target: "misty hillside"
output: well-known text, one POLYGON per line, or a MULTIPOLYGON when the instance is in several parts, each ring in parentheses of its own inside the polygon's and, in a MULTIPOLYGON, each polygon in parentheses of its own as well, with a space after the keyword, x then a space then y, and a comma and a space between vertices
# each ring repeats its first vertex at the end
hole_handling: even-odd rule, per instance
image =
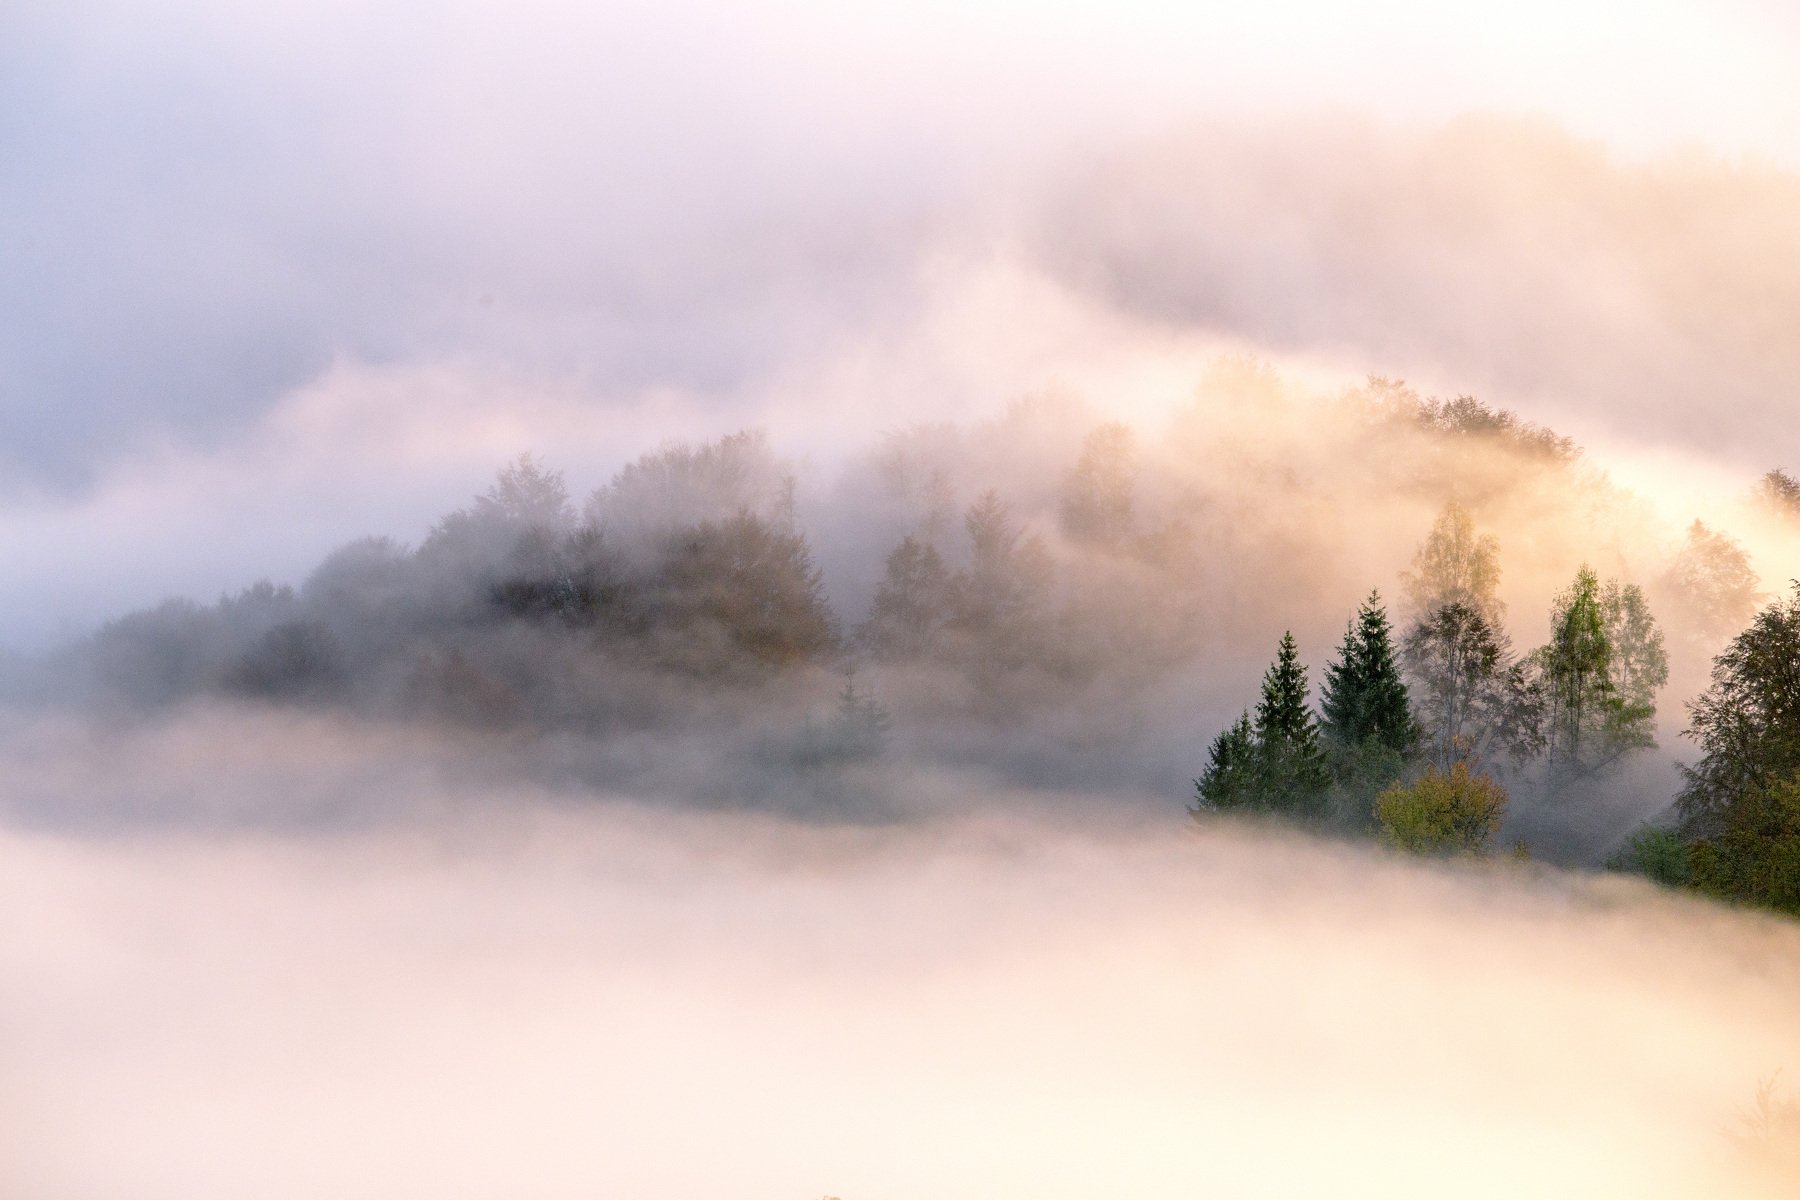
MULTIPOLYGON (((208 604, 180 598, 121 617, 36 670, 38 694, 134 720, 196 704, 241 704, 460 730, 529 770, 594 788, 631 787, 693 803, 761 808, 826 820, 897 819, 910 809, 893 786, 895 764, 973 775, 1003 785, 1137 794, 1146 806, 1246 807, 1354 837, 1377 834, 1382 789, 1464 761, 1503 791, 1482 841, 1564 861, 1599 863, 1643 828, 1672 823, 1682 701, 1702 690, 1711 661, 1766 599, 1746 550, 1727 530, 1666 522, 1557 432, 1466 396, 1437 400, 1380 377, 1342 394, 1311 394, 1252 359, 1223 359, 1160 429, 1107 420, 1066 392, 1023 399, 988 420, 897 428, 850 458, 835 479, 812 476, 757 431, 651 449, 586 495, 571 493, 561 465, 527 452, 412 546, 378 534, 345 544, 296 584, 260 581, 208 604), (1282 801, 1196 795, 1211 742, 1258 705, 1258 682, 1285 632, 1298 638, 1296 712, 1321 719, 1326 742, 1359 742, 1323 689, 1342 671, 1358 606, 1379 616, 1403 690, 1389 758, 1331 744, 1316 798, 1290 811, 1282 801), (1552 646, 1559 595, 1587 569, 1636 625, 1637 680, 1599 683, 1609 715, 1560 726, 1552 646), (1434 619, 1446 603, 1476 607, 1494 637, 1491 695, 1476 686, 1471 719, 1433 667, 1434 619)), ((1799 527, 1770 481, 1719 503, 1764 545, 1790 546, 1799 527)), ((1631 670, 1623 643, 1614 647, 1614 674, 1631 670)))
POLYGON ((1763 0, 1517 0, 1512 4, 810 3, 529 0, 0 0, 0 1200, 1793 1200, 1800 1192, 1800 319, 1800 5, 1763 0))

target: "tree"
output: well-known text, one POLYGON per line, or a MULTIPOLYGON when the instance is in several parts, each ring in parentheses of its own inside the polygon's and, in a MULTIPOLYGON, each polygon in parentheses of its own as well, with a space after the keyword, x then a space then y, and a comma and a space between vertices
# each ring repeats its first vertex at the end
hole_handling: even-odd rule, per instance
POLYGON ((1457 438, 1480 439, 1504 446, 1518 454, 1555 463, 1566 463, 1575 459, 1580 453, 1571 439, 1557 435, 1548 428, 1521 420, 1512 411, 1493 408, 1472 396, 1461 395, 1450 399, 1430 399, 1419 402, 1414 419, 1419 427, 1439 434, 1457 438))
POLYGON ((1381 789, 1401 776, 1418 752, 1422 732, 1412 713, 1408 689, 1402 679, 1387 618, 1377 593, 1372 593, 1347 628, 1336 659, 1325 667, 1320 696, 1321 734, 1333 775, 1332 804, 1342 825, 1364 830, 1369 824, 1374 799, 1381 789))
POLYGON ((1468 762, 1456 762, 1447 774, 1428 766, 1423 777, 1410 786, 1394 784, 1377 799, 1376 816, 1384 841, 1397 849, 1420 854, 1480 854, 1486 851, 1505 811, 1507 797, 1503 788, 1488 775, 1471 772, 1468 762))
POLYGON ((553 536, 564 531, 572 524, 573 514, 562 472, 544 469, 529 451, 500 469, 494 484, 475 500, 475 512, 478 517, 490 518, 524 529, 536 529, 553 536))
POLYGON ((1695 765, 1682 767, 1685 784, 1676 801, 1685 832, 1692 836, 1708 836, 1724 829, 1735 807, 1778 782, 1800 774, 1800 582, 1791 595, 1767 605, 1714 661, 1710 687, 1689 706, 1690 722, 1683 735, 1697 742, 1703 751, 1695 765))
POLYGON ((892 724, 887 712, 870 691, 857 691, 855 677, 852 673, 847 675, 845 685, 838 697, 838 705, 832 725, 834 738, 845 757, 857 760, 877 759, 885 753, 892 724))
POLYGON ((1663 633, 1650 613, 1641 588, 1635 584, 1622 584, 1612 579, 1602 589, 1600 604, 1610 651, 1608 677, 1628 719, 1641 725, 1642 737, 1649 738, 1649 722, 1655 712, 1655 695, 1668 681, 1668 662, 1663 633))
POLYGON ((328 629, 317 622, 284 622, 267 630, 232 667, 224 679, 227 687, 240 693, 275 700, 318 699, 340 690, 348 678, 339 645, 328 629))
POLYGON ((1212 741, 1207 767, 1195 782, 1196 799, 1193 811, 1245 809, 1305 818, 1323 817, 1331 781, 1315 720, 1307 706, 1306 670, 1299 662, 1292 632, 1283 635, 1276 660, 1264 674, 1261 696, 1253 717, 1247 712, 1212 741))
POLYGON ((831 719, 822 726, 816 726, 809 721, 794 755, 796 765, 811 768, 831 768, 876 761, 885 754, 892 723, 884 707, 869 692, 857 690, 854 673, 850 673, 838 695, 836 709, 831 719))
POLYGON ((1547 686, 1547 756, 1552 764, 1578 768, 1583 762, 1584 741, 1591 742, 1607 706, 1615 702, 1609 679, 1611 652, 1599 595, 1599 582, 1593 571, 1583 563, 1572 585, 1555 598, 1551 618, 1551 641, 1537 653, 1547 686))
POLYGON ((494 484, 468 507, 448 514, 436 523, 422 544, 413 564, 438 616, 461 623, 489 616, 496 601, 507 607, 499 594, 510 580, 526 580, 538 586, 556 578, 555 546, 573 521, 562 473, 544 469, 528 452, 499 470, 494 484))
POLYGON ((509 556, 499 579, 489 588, 492 603, 512 616, 530 618, 556 617, 575 625, 608 627, 619 632, 636 624, 631 587, 620 559, 594 525, 584 525, 555 540, 535 529, 524 535, 509 556))
POLYGON ((1415 752, 1421 734, 1410 710, 1409 696, 1397 662, 1389 623, 1378 592, 1372 592, 1347 630, 1336 661, 1326 665, 1321 690, 1321 731, 1327 742, 1346 749, 1367 747, 1387 752, 1404 760, 1415 752))
POLYGON ((1230 810, 1254 806, 1258 798, 1259 772, 1257 745, 1247 710, 1238 720, 1214 738, 1210 748, 1208 762, 1201 776, 1195 780, 1196 802, 1192 810, 1196 815, 1208 809, 1230 810))
POLYGON ((1594 572, 1583 563, 1572 584, 1555 598, 1551 618, 1551 641, 1536 653, 1547 686, 1547 756, 1553 767, 1565 772, 1584 773, 1609 765, 1630 751, 1653 746, 1654 694, 1667 680, 1667 660, 1662 637, 1638 587, 1610 581, 1603 590, 1594 572))
POLYGON ((649 616, 662 635, 663 651, 676 663, 705 674, 745 666, 776 666, 823 659, 838 648, 833 619, 823 594, 821 579, 804 538, 746 513, 722 522, 706 522, 683 531, 666 545, 649 616))
POLYGON ((623 467, 608 484, 592 493, 583 512, 586 522, 604 530, 611 544, 633 563, 655 558, 667 540, 688 528, 710 523, 719 524, 745 513, 784 533, 794 533, 796 506, 794 473, 773 453, 763 432, 746 430, 700 445, 671 442, 623 467))
POLYGON ((1665 886, 1680 887, 1692 883, 1692 859, 1690 847, 1677 831, 1647 824, 1635 832, 1607 862, 1608 869, 1633 873, 1665 886))
POLYGON ((1718 832, 1695 843, 1689 857, 1695 887, 1719 898, 1800 915, 1800 776, 1792 775, 1750 788, 1726 809, 1718 832))
POLYGON ((1252 726, 1263 804, 1274 810, 1300 816, 1317 816, 1322 812, 1329 776, 1316 723, 1307 705, 1308 688, 1305 667, 1299 663, 1293 634, 1286 632, 1279 645, 1277 659, 1266 671, 1252 726))
POLYGON ((1039 539, 1026 535, 1012 520, 1010 508, 990 489, 968 511, 964 520, 970 548, 970 565, 951 580, 949 626, 966 637, 979 666, 1011 671, 1042 655, 1047 642, 1043 612, 1052 572, 1051 563, 1039 539))
POLYGON ((1118 547, 1130 534, 1133 517, 1134 439, 1128 427, 1117 422, 1098 426, 1086 436, 1078 463, 1064 485, 1060 508, 1063 531, 1073 540, 1108 547, 1118 547))
POLYGON ((1498 542, 1492 535, 1476 534, 1470 512, 1452 500, 1445 506, 1413 560, 1412 569, 1402 577, 1411 612, 1424 616, 1452 604, 1463 604, 1480 612, 1491 624, 1498 626, 1505 611, 1496 594, 1499 579, 1498 542))
POLYGON ((1465 603, 1450 603, 1431 612, 1410 630, 1403 645, 1403 660, 1413 681, 1425 739, 1431 756, 1440 768, 1448 771, 1457 760, 1486 763, 1494 753, 1505 753, 1516 765, 1542 752, 1543 693, 1529 663, 1514 659, 1509 638, 1477 608, 1465 603))
POLYGON ((1759 580, 1740 544, 1728 536, 1710 529, 1697 519, 1688 529, 1684 546, 1673 561, 1664 579, 1668 588, 1675 596, 1689 627, 1706 645, 1709 654, 1750 620, 1760 603, 1759 580))
POLYGON ((938 630, 950 616, 953 599, 951 575, 933 544, 909 535, 887 557, 883 579, 878 586, 870 615, 860 631, 861 639, 878 659, 891 660, 916 656, 926 652, 938 630))
POLYGON ((1783 469, 1775 467, 1760 478, 1753 489, 1753 497, 1766 508, 1784 517, 1791 518, 1800 517, 1800 481, 1783 469))

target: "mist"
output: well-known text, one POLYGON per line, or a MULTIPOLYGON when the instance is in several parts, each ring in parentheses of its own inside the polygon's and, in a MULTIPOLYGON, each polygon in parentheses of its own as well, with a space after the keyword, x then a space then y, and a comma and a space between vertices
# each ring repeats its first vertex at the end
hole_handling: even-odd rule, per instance
POLYGON ((1693 802, 1698 770, 1721 753, 1703 704, 1745 646, 1779 663, 1800 527, 1800 438, 1788 417, 1800 368, 1800 142, 1790 97, 1800 27, 1775 4, 1537 0, 1486 11, 1287 0, 1258 7, 654 4, 399 4, 20 3, 0 14, 0 545, 0 1193, 91 1200, 226 1196, 793 1198, 1789 1196, 1800 1182, 1799 728, 1711 809, 1693 802), (1397 727, 1364 737, 1325 697, 1379 611, 1397 727), (1452 609, 1487 632, 1466 727, 1420 630, 1452 609), (1496 802, 1418 835, 1402 810, 1460 771, 1496 802), (1591 694, 1556 674, 1578 612, 1600 633, 1591 694), (1324 748, 1280 758, 1281 698, 1324 748), (1224 788, 1237 729, 1252 784, 1224 788), (1292 764, 1319 776, 1294 804, 1292 764))
MULTIPOLYGON (((0 844, 12 905, 0 939, 9 985, 0 1012, 10 1047, 0 1103, 9 1115, 8 1185, 25 1194, 149 1197, 240 1194, 371 1197, 532 1195, 949 1197, 1231 1194, 1235 1196, 1758 1196, 1794 1182, 1732 1140, 1758 1084, 1800 1055, 1793 926, 1656 893, 1645 884, 1529 869, 1437 866, 1225 824, 1194 832, 1110 817, 1105 796, 1052 823, 1032 796, 968 795, 972 812, 902 829, 802 827, 748 813, 679 816, 620 797, 570 798, 531 787, 416 775, 420 750, 314 731, 301 740, 316 768, 275 761, 216 790, 280 796, 305 775, 337 795, 413 818, 326 837, 254 833, 83 838, 13 829, 0 844), (375 768, 366 783, 345 785, 332 752, 375 768)), ((127 747, 132 783, 113 782, 116 803, 178 782, 127 747)), ((258 731, 226 716, 188 726, 186 737, 254 747, 258 731)))
MULTIPOLYGON (((668 297, 654 306, 672 341, 634 315, 608 315, 549 279, 521 278, 523 294, 568 307, 506 316, 471 292, 468 322, 386 349, 326 338, 280 386, 224 388, 218 419, 170 414, 147 400, 117 422, 79 396, 35 407, 30 437, 57 442, 14 470, 0 538, 17 575, 4 605, 6 644, 40 650, 172 594, 214 595, 261 576, 295 582, 336 544, 369 533, 413 542, 500 462, 529 448, 557 463, 584 493, 662 438, 703 439, 760 427, 825 481, 884 428, 1002 411, 1009 399, 1051 391, 1073 394, 1103 415, 1156 429, 1222 354, 1251 353, 1314 391, 1341 391, 1373 373, 1407 381, 1426 395, 1472 394, 1574 438, 1616 478, 1648 481, 1644 498, 1683 523, 1767 470, 1800 459, 1783 421, 1794 366, 1783 314, 1793 311, 1795 178, 1790 168, 1693 149, 1625 153, 1547 122, 1497 114, 1426 125, 1322 108, 1304 116, 1194 120, 969 168, 894 223, 851 202, 829 212, 795 210, 653 264, 668 297), (820 228, 879 251, 879 262, 811 245, 820 228), (528 330, 537 348, 515 344, 508 330, 528 330), (104 437, 77 423, 107 420, 104 437)), ((616 254, 569 243, 506 261, 552 254, 593 263, 597 280, 622 267, 616 254)), ((45 375, 19 394, 52 398, 63 385, 45 375)), ((367 292, 349 280, 324 285, 332 295, 367 292)), ((396 300, 384 321, 413 311, 396 300)), ((183 362, 215 356, 196 345, 183 362)))

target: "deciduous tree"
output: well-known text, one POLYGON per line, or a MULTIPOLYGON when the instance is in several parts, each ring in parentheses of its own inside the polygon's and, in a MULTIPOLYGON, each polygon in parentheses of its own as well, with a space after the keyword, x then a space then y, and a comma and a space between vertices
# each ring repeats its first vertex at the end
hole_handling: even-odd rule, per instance
POLYGON ((1532 665, 1514 658, 1508 636, 1477 608, 1465 603, 1450 603, 1430 613, 1409 631, 1403 647, 1403 660, 1414 685, 1413 692, 1429 755, 1443 771, 1462 759, 1485 765, 1503 753, 1516 765, 1536 756, 1543 748, 1543 693, 1532 665))
POLYGON ((1646 606, 1640 588, 1611 581, 1603 588, 1594 572, 1583 564, 1571 585, 1556 597, 1551 614, 1551 640, 1535 655, 1544 677, 1547 706, 1546 751, 1551 766, 1563 775, 1586 773, 1610 765, 1630 751, 1653 746, 1654 694, 1667 680, 1667 662, 1662 636, 1646 606))
POLYGON ((1415 556, 1411 569, 1402 578, 1410 611, 1422 618, 1446 606, 1459 604, 1478 610, 1492 625, 1499 626, 1505 610, 1496 594, 1500 573, 1497 541, 1491 534, 1477 534, 1471 513, 1453 500, 1445 506, 1415 556))
POLYGON ((1800 774, 1800 586, 1788 596, 1768 604, 1714 661, 1710 687, 1689 706, 1690 720, 1685 734, 1702 748, 1698 762, 1683 768, 1685 783, 1676 804, 1689 835, 1707 836, 1723 829, 1735 806, 1778 782, 1800 774))
POLYGON ((1675 597, 1687 625, 1700 642, 1705 643, 1709 655, 1751 619, 1760 603, 1759 580, 1740 544, 1725 534, 1710 529, 1698 519, 1687 530, 1685 544, 1672 563, 1664 579, 1668 589, 1675 597))

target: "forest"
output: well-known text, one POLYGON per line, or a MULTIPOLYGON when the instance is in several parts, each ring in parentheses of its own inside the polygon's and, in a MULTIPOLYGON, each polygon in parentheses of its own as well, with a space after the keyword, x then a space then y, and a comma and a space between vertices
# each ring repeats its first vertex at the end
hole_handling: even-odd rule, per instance
MULTIPOLYGON (((1105 785, 1201 821, 1264 820, 1422 855, 1510 857, 1624 871, 1726 900, 1800 914, 1800 590, 1767 595, 1744 540, 1697 518, 1676 526, 1613 481, 1571 439, 1468 396, 1436 400, 1380 376, 1334 396, 1309 392, 1252 359, 1223 359, 1161 429, 1139 430, 1062 393, 1027 397, 986 421, 898 428, 847 459, 834 481, 812 478, 756 431, 650 449, 585 496, 573 494, 551 448, 515 456, 467 506, 441 517, 414 547, 380 535, 342 545, 296 586, 262 580, 208 604, 178 598, 125 616, 16 676, 14 693, 132 720, 208 702, 297 708, 460 730, 549 775, 712 806, 756 808, 830 823, 905 820, 933 770, 1048 789, 1105 785)), ((1717 506, 1777 554, 1800 532, 1800 484, 1778 468, 1717 506)))

